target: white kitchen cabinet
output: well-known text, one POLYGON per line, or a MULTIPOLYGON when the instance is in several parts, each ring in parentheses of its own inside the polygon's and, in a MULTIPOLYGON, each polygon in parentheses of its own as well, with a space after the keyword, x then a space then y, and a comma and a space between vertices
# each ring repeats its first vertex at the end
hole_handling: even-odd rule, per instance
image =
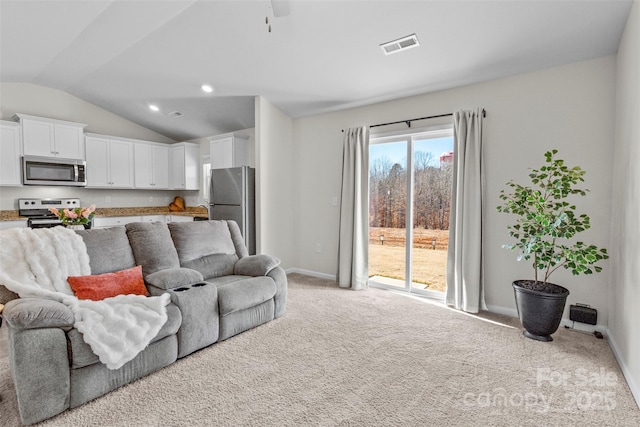
POLYGON ((237 135, 232 133, 208 138, 210 145, 210 160, 212 169, 217 169, 233 167, 249 166, 248 153, 248 137, 237 135))
POLYGON ((14 220, 12 221, 0 221, 0 230, 2 230, 14 228, 27 228, 27 220, 14 220))
POLYGON ((169 146, 165 144, 161 144, 140 142, 134 142, 134 184, 135 188, 155 189, 169 189, 169 146))
POLYGON ((93 228, 106 228, 116 226, 123 226, 129 223, 136 222, 142 222, 142 216, 125 216, 121 217, 93 217, 93 228))
POLYGON ((166 216, 164 215, 146 215, 141 217, 141 221, 144 222, 160 222, 164 223, 168 221, 166 221, 166 216))
POLYGON ((170 145, 170 189, 195 190, 200 190, 200 149, 199 144, 182 142, 170 145))
POLYGON ((166 217, 166 221, 167 223, 172 222, 193 222, 194 220, 192 216, 176 215, 167 215, 166 217))
POLYGON ((21 173, 21 147, 22 143, 21 138, 21 128, 20 124, 14 122, 2 121, 0 124, 0 185, 7 186, 22 186, 21 173))
POLYGON ((134 149, 131 141, 101 135, 89 134, 86 137, 87 186, 90 188, 117 188, 122 189, 133 188, 134 184, 134 149))
POLYGON ((21 114, 17 114, 13 117, 22 124, 23 150, 24 155, 65 158, 72 159, 85 159, 83 130, 86 125, 78 123, 46 118, 32 116, 21 114))

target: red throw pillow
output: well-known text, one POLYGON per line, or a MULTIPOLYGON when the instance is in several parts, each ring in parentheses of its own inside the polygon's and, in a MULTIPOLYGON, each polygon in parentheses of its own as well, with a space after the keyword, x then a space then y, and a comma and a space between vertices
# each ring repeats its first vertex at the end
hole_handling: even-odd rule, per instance
POLYGON ((98 275, 84 276, 70 276, 67 280, 77 298, 98 301, 110 297, 121 295, 131 294, 149 296, 142 276, 142 266, 137 266, 133 268, 116 272, 98 275))

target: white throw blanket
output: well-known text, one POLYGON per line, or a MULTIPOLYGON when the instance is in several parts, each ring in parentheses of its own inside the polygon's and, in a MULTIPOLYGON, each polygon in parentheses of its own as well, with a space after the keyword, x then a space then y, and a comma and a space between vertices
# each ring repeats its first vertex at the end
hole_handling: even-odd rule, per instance
POLYGON ((167 320, 166 307, 171 298, 167 293, 159 297, 148 297, 137 295, 121 295, 100 301, 80 300, 75 297, 67 281, 67 276, 82 276, 91 274, 86 246, 82 238, 73 231, 62 227, 45 229, 16 228, 0 231, 0 283, 23 298, 34 297, 50 299, 63 303, 71 309, 75 317, 74 327, 83 334, 83 339, 104 364, 110 369, 117 369, 132 359, 150 343, 167 320))

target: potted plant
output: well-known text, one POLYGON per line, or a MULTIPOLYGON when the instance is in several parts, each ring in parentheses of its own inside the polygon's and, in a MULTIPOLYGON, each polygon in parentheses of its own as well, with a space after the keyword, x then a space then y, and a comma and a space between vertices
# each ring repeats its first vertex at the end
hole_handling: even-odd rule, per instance
POLYGON ((84 230, 86 224, 90 223, 95 214, 96 205, 92 205, 88 208, 82 207, 58 209, 52 207, 48 208, 50 212, 57 216, 65 227, 75 230, 84 230))
POLYGON ((586 172, 578 166, 568 168, 563 160, 556 158, 557 150, 545 152, 546 163, 539 170, 533 169, 530 174, 531 186, 524 186, 511 181, 506 184, 512 190, 507 194, 503 189, 499 195, 503 203, 497 211, 517 215, 515 224, 507 226, 508 232, 517 242, 502 246, 519 252, 517 260, 531 261, 534 272, 533 279, 513 281, 513 286, 519 318, 525 330, 523 335, 541 341, 552 341, 551 335, 556 331, 560 323, 569 291, 563 287, 549 282, 549 277, 561 267, 570 270, 574 275, 595 273, 603 270, 597 263, 608 258, 606 249, 586 244, 580 241, 571 242, 575 235, 590 228, 590 218, 585 214, 576 215, 576 206, 569 200, 574 195, 585 196, 588 190, 577 188, 586 172))

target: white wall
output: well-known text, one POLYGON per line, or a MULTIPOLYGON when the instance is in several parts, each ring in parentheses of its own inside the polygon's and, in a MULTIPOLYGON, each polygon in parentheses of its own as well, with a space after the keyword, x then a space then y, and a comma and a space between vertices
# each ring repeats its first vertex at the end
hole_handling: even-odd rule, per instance
MULTIPOLYGON (((500 247, 509 240, 505 228, 513 219, 496 211, 499 192, 510 179, 527 180, 528 168, 542 165, 545 151, 556 147, 569 165, 579 165, 587 171, 585 187, 592 190, 587 198, 575 201, 580 209, 591 216, 592 229, 583 234, 584 241, 607 247, 609 243, 615 84, 615 56, 598 59, 445 91, 397 100, 345 111, 299 119, 295 121, 296 158, 299 219, 297 247, 298 268, 335 276, 339 208, 331 206, 331 197, 340 193, 343 128, 380 123, 446 113, 465 108, 482 107, 486 109, 484 149, 486 165, 485 275, 487 304, 498 310, 515 314, 515 304, 511 284, 513 280, 532 276, 532 267, 515 261, 515 254, 500 247), (323 252, 315 253, 316 243, 321 243, 323 252)), ((600 313, 599 322, 606 325, 608 290, 610 286, 611 264, 604 263, 605 271, 598 275, 574 277, 562 271, 552 276, 553 281, 570 288, 569 303, 582 302, 597 308, 600 313)))
POLYGON ((636 1, 633 6, 618 50, 617 61, 616 117, 615 130, 615 153, 613 173, 613 195, 611 207, 612 228, 611 249, 612 267, 609 321, 610 340, 637 402, 640 406, 640 317, 640 228, 640 152, 640 3, 636 1))
POLYGON ((132 122, 65 92, 38 85, 23 83, 0 83, 0 120, 11 120, 14 113, 20 113, 88 124, 83 131, 94 133, 167 143, 177 142, 132 122))
MULTIPOLYGON (((0 120, 11 120, 15 112, 88 124, 84 132, 90 132, 153 141, 169 143, 175 141, 98 107, 65 92, 33 84, 19 83, 0 83, 0 120)), ((79 197, 82 203, 87 205, 94 204, 99 207, 129 207, 166 206, 177 194, 194 199, 190 194, 198 192, 177 192, 166 190, 118 190, 56 187, 26 186, 24 187, 0 187, 0 210, 17 210, 17 198, 72 197, 79 197), (106 197, 110 197, 110 202, 106 202, 106 197)))
POLYGON ((283 268, 295 267, 297 261, 294 237, 297 227, 297 217, 295 195, 293 120, 263 97, 256 97, 256 154, 256 231, 257 253, 264 253, 281 258, 283 268))
MULTIPOLYGON (((184 198, 187 194, 198 192, 188 191, 179 192, 168 190, 126 190, 92 189, 76 187, 32 186, 25 186, 21 187, 0 187, 0 210, 18 210, 18 198, 79 198, 82 204, 86 206, 93 204, 99 208, 134 207, 149 207, 168 206, 177 194, 184 198), (110 202, 106 201, 108 196, 110 202)), ((185 198, 188 206, 194 205, 185 198)))

